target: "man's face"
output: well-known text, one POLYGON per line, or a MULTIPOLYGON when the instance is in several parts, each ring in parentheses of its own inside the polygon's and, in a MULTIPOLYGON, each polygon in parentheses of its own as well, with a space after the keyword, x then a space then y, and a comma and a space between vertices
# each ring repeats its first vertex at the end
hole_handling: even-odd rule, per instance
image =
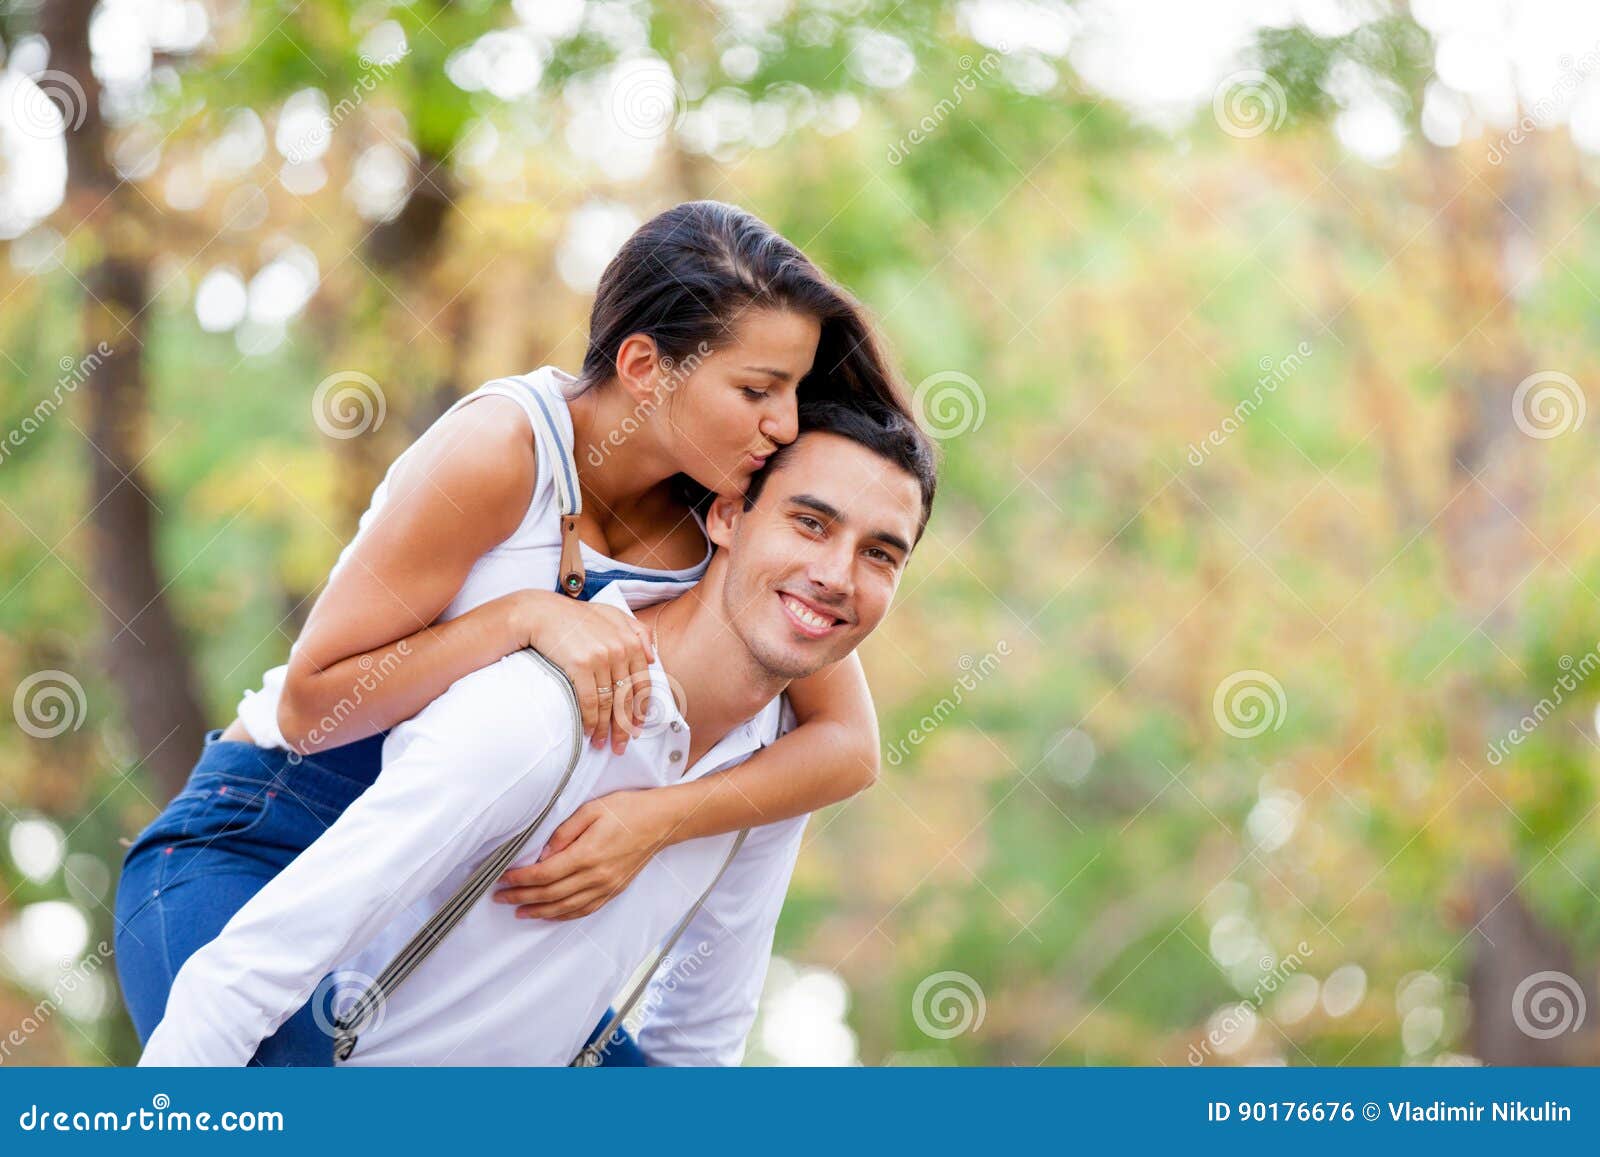
POLYGON ((759 664, 784 679, 800 679, 847 655, 880 623, 891 602, 916 533, 921 509, 921 489, 913 476, 858 443, 828 432, 803 433, 768 478, 753 508, 740 512, 736 500, 722 498, 711 537, 726 549, 726 574, 723 586, 724 614, 759 664))

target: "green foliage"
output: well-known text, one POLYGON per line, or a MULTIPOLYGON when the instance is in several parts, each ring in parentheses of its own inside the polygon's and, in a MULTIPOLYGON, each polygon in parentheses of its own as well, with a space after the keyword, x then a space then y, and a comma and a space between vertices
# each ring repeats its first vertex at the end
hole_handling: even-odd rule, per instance
MULTIPOLYGON (((223 227, 224 181, 195 213, 162 210, 164 168, 111 210, 152 230, 150 248, 182 266, 147 317, 145 434, 161 567, 215 723, 286 649, 382 468, 456 391, 548 360, 576 364, 587 301, 553 272, 567 221, 591 197, 624 202, 640 216, 689 195, 738 200, 771 221, 870 306, 912 388, 953 371, 974 383, 983 421, 944 439, 940 503, 890 620, 864 652, 889 753, 879 788, 816 821, 779 933, 779 950, 846 979, 863 1060, 1180 1064, 1215 1012, 1250 1001, 1263 1025, 1225 1059, 1368 1065, 1406 1060, 1395 996, 1405 977, 1436 972, 1454 1010, 1473 954, 1458 900, 1478 865, 1515 864, 1532 908, 1587 961, 1597 953, 1593 683, 1583 684, 1497 766, 1484 751, 1600 640, 1600 569, 1591 518, 1595 420, 1557 440, 1493 440, 1497 472, 1464 469, 1461 449, 1533 369, 1552 366, 1592 383, 1600 225, 1565 142, 1527 143, 1516 161, 1543 194, 1532 229, 1543 260, 1526 283, 1475 288, 1466 270, 1500 268, 1505 171, 1414 139, 1391 169, 1363 170, 1332 138, 1325 81, 1336 60, 1356 59, 1392 82, 1415 116, 1432 49, 1410 21, 1394 17, 1331 41, 1297 30, 1265 32, 1258 55, 1287 96, 1287 123, 1252 141, 1219 134, 1206 109, 1168 136, 1085 92, 1069 73, 1047 94, 1023 94, 1001 68, 962 88, 985 54, 936 3, 796 6, 762 34, 755 72, 737 79, 721 63, 738 36, 707 6, 647 6, 649 48, 673 65, 692 111, 711 93, 852 95, 862 117, 844 130, 792 126, 775 144, 706 158, 670 141, 642 178, 613 178, 567 147, 566 83, 612 64, 618 49, 589 28, 554 47, 536 91, 514 103, 460 90, 444 73, 451 54, 515 18, 487 1, 385 5, 274 2, 241 7, 215 53, 183 61, 177 96, 151 119, 173 133, 169 159, 205 149, 235 109, 255 108, 269 127, 290 94, 315 86, 335 105, 373 75, 359 45, 381 18, 399 22, 410 49, 333 132, 326 189, 284 193, 272 151, 245 180, 271 191, 267 217, 243 231, 223 227), (358 153, 397 125, 459 182, 437 252, 417 267, 376 272, 365 247, 378 223, 357 216, 342 192, 358 153), (279 345, 258 355, 195 324, 192 284, 223 261, 251 273, 287 238, 315 251, 324 284, 279 345), (1252 965, 1305 942, 1309 977, 1360 964, 1366 999, 1342 1015, 1256 999, 1252 965), (323 435, 310 417, 317 381, 355 364, 371 368, 389 398, 386 426, 349 443, 323 435), (962 972, 986 995, 985 1026, 944 1040, 919 1025, 913 997, 928 976, 962 972), (1284 696, 1262 733, 1243 737, 1220 725, 1217 688, 1235 672, 1266 673, 1284 696), (877 89, 850 68, 852 35, 871 27, 903 37, 918 59, 905 84, 877 89), (1306 342, 1314 351, 1240 414, 1265 372, 1306 342), (501 132, 492 162, 464 157, 472 131, 501 132), (1217 950, 1219 927, 1246 938, 1242 965, 1217 950), (1005 641, 994 671, 964 682, 1005 641)), ((69 393, 60 412, 0 461, 0 661, 9 687, 44 667, 75 672, 91 704, 82 729, 54 740, 0 733, 0 774, 9 813, 48 815, 114 879, 120 849, 163 802, 126 746, 114 685, 100 675, 82 396, 69 393)), ((101 234, 85 229, 53 272, 0 274, 0 426, 17 429, 80 347, 81 270, 101 234)), ((106 935, 110 891, 76 893, 64 870, 35 882, 0 855, 0 918, 66 896, 106 935)), ((128 1062, 137 1049, 111 995, 105 1015, 61 1031, 41 1056, 128 1062)), ((1465 1050, 1465 1020, 1451 1011, 1448 1032, 1409 1060, 1465 1050)))

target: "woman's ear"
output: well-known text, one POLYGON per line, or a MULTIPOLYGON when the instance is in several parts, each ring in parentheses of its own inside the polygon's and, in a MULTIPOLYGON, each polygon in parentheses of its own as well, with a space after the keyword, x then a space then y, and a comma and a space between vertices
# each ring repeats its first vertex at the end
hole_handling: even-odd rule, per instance
POLYGON ((718 547, 727 547, 731 545, 738 518, 742 515, 744 501, 742 496, 717 495, 706 515, 706 528, 709 539, 718 547))
POLYGON ((631 334, 620 343, 615 362, 615 371, 617 380, 630 397, 639 402, 654 397, 656 390, 656 375, 659 359, 659 352, 654 339, 644 334, 631 334))

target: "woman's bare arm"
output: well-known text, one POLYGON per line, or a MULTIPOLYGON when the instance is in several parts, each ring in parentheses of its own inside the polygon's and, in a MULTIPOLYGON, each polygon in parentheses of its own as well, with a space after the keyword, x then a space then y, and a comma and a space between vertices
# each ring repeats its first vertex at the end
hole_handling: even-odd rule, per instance
POLYGON ((729 832, 799 816, 848 798, 874 783, 879 767, 878 729, 870 693, 859 659, 853 654, 789 687, 798 727, 738 766, 693 781, 652 789, 617 792, 586 802, 553 833, 538 863, 505 873, 494 901, 519 905, 516 915, 526 918, 571 919, 592 913, 622 891, 660 848, 689 839, 729 832))
POLYGON ((879 734, 873 701, 859 658, 853 653, 828 667, 790 685, 788 692, 798 727, 727 772, 662 789, 679 795, 673 801, 679 817, 668 843, 730 832, 810 813, 848 798, 873 785, 879 771, 879 734))
POLYGON ((489 396, 445 418, 424 435, 391 479, 387 504, 317 599, 290 660, 279 708, 279 726, 291 746, 306 752, 363 738, 411 716, 463 676, 515 650, 506 607, 487 604, 446 624, 433 625, 481 556, 512 533, 527 510, 536 475, 534 443, 525 417, 513 401, 489 396))
POLYGON ((619 695, 602 712, 600 688, 643 677, 651 657, 647 632, 633 617, 611 606, 577 602, 553 591, 523 590, 486 603, 444 624, 434 624, 480 557, 509 536, 526 516, 537 472, 532 431, 516 402, 490 395, 441 420, 422 438, 392 479, 389 500, 317 601, 290 661, 279 708, 278 725, 289 744, 304 753, 360 739, 409 718, 460 678, 522 647, 534 646, 564 670, 578 692, 585 732, 599 745, 609 735, 618 752, 626 747, 629 723, 641 723, 636 702, 619 695))

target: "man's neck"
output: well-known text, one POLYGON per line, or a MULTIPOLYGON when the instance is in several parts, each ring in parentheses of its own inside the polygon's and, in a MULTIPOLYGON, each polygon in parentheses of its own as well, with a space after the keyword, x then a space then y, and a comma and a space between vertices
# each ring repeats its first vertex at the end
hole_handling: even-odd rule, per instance
POLYGON ((742 642, 706 602, 704 581, 677 598, 637 612, 638 619, 654 631, 658 661, 683 694, 679 706, 690 729, 691 743, 688 764, 692 766, 733 728, 754 716, 788 685, 788 680, 774 676, 760 667, 742 642))

